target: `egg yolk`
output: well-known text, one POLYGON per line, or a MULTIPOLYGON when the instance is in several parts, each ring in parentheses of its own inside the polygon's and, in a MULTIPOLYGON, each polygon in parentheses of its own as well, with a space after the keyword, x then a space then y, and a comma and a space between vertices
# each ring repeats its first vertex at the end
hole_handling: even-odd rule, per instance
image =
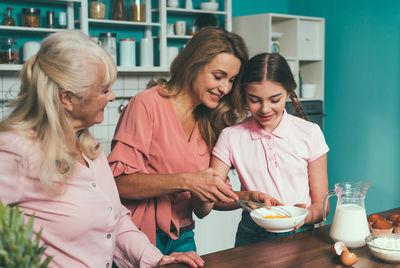
POLYGON ((291 218, 288 216, 277 214, 275 215, 270 215, 264 216, 264 218, 268 219, 272 219, 287 218, 291 218))

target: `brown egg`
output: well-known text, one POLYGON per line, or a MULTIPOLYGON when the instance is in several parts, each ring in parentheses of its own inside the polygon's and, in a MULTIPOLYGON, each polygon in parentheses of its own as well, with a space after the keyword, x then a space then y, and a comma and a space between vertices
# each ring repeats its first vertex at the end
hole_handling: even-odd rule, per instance
POLYGON ((334 243, 331 248, 331 250, 332 254, 338 257, 339 256, 341 256, 341 254, 344 250, 348 250, 346 246, 343 241, 337 241, 339 242, 334 243))
POLYGON ((341 254, 340 259, 343 265, 347 266, 351 266, 357 262, 358 260, 356 254, 352 253, 347 250, 343 250, 343 252, 341 254))

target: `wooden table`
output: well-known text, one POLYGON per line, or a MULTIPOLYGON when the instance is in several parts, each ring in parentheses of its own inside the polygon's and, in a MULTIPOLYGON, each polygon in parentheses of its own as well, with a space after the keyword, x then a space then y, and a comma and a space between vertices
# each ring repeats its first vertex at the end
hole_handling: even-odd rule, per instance
MULTIPOLYGON (((344 267, 341 263, 339 258, 333 256, 331 252, 331 246, 333 243, 329 236, 329 232, 330 224, 311 231, 307 231, 281 237, 271 240, 261 242, 204 255, 202 257, 205 262, 205 268, 233 268, 237 267, 250 268, 259 268, 266 267, 270 268, 283 267, 326 268, 335 267, 344 267)), ((349 250, 356 254, 359 260, 351 267, 360 268, 400 267, 400 264, 394 264, 386 263, 374 257, 369 251, 368 246, 349 250)), ((394 213, 400 213, 400 208, 396 208, 379 213, 383 216, 387 216, 394 213)), ((183 264, 173 264, 162 267, 169 268, 178 268, 189 267, 183 264)))

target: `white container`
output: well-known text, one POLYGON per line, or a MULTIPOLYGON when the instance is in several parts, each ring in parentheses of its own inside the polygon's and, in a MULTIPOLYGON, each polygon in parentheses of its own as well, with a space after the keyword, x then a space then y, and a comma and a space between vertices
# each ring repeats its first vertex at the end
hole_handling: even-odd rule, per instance
POLYGON ((154 65, 153 54, 153 39, 151 38, 142 38, 140 41, 140 65, 144 67, 151 67, 154 65))
POLYGON ((176 21, 175 24, 175 31, 176 35, 185 35, 186 33, 186 21, 176 21))
POLYGON ((179 4, 179 1, 177 0, 168 0, 168 7, 173 8, 177 8, 179 4))
POLYGON ((185 8, 188 9, 193 9, 193 4, 192 0, 186 0, 185 4, 185 8))
POLYGON ((178 54, 179 52, 179 48, 177 47, 167 47, 167 65, 170 66, 170 65, 175 58, 178 54))
POLYGON ((107 32, 109 33, 100 33, 99 43, 100 43, 102 47, 108 51, 116 63, 117 48, 116 41, 116 33, 111 33, 107 32))
POLYGON ((316 86, 315 84, 307 84, 307 83, 302 85, 302 98, 313 98, 315 94, 316 86))
POLYGON ((27 42, 25 42, 23 46, 23 61, 25 62, 27 61, 38 52, 40 48, 40 44, 39 42, 29 41, 27 42))
POLYGON ((120 52, 119 57, 120 61, 120 66, 131 67, 137 66, 136 65, 136 54, 135 43, 135 39, 131 38, 123 38, 119 40, 120 52))

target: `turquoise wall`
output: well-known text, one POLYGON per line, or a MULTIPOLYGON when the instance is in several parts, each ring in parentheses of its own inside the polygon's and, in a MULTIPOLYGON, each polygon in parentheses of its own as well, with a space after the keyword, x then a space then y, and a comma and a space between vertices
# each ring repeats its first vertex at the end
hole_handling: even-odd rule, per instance
POLYGON ((326 21, 325 72, 325 111, 327 115, 325 122, 325 136, 330 149, 328 156, 328 167, 330 190, 336 182, 345 181, 367 180, 373 182, 365 198, 367 214, 400 206, 400 12, 400 0, 351 0, 338 0, 324 1, 316 0, 254 1, 248 6, 249 1, 233 0, 233 15, 236 16, 271 12, 320 17, 324 17, 326 21))

